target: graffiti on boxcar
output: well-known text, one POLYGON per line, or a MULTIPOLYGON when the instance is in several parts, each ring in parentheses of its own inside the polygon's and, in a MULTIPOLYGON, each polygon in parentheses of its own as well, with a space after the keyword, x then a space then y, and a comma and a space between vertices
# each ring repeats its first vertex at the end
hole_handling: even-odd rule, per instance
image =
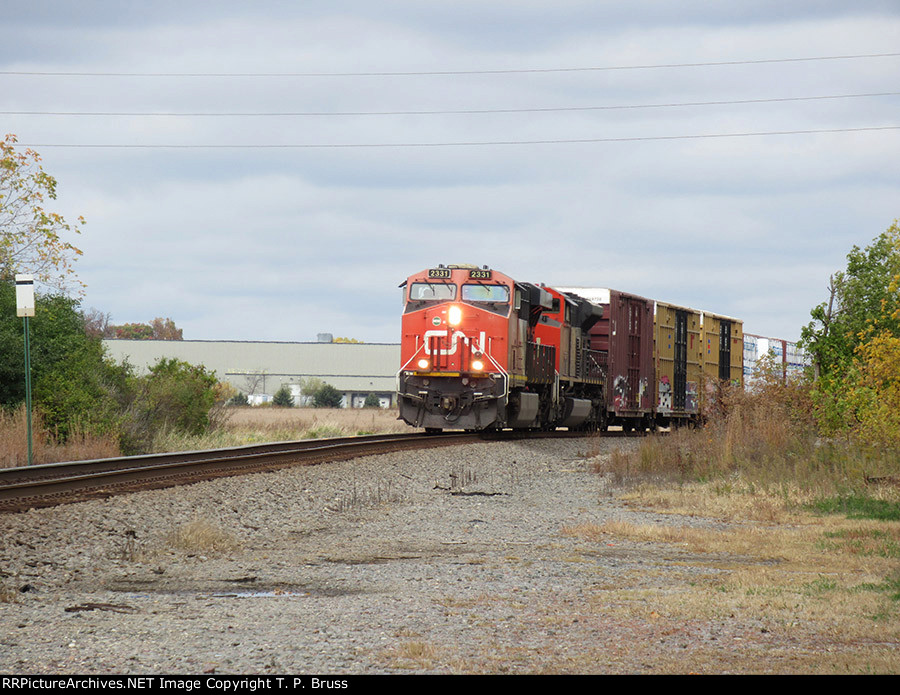
POLYGON ((616 409, 624 409, 627 405, 627 377, 620 375, 615 378, 613 393, 613 401, 616 409))
POLYGON ((686 382, 685 403, 685 408, 687 412, 692 413, 698 412, 698 395, 697 382, 693 381, 686 382))
POLYGON ((670 414, 672 410, 672 391, 668 375, 664 375, 659 383, 659 393, 658 412, 666 414, 670 414))

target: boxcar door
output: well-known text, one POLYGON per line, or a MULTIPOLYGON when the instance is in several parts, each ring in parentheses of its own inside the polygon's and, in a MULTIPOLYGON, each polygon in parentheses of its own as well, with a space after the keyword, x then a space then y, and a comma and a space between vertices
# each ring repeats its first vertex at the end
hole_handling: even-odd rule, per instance
POLYGON ((685 411, 686 397, 687 365, 687 312, 683 310, 676 310, 675 315, 674 355, 673 378, 673 411, 680 412, 685 411))

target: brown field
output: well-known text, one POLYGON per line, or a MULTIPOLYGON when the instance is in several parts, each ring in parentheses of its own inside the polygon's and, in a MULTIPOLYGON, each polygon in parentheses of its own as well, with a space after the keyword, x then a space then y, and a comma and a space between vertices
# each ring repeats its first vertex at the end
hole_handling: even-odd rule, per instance
POLYGON ((397 419, 397 411, 393 409, 381 409, 281 408, 264 406, 260 407, 235 407, 222 409, 213 416, 214 425, 207 434, 199 436, 191 436, 169 431, 155 439, 153 449, 158 452, 210 449, 270 442, 408 431, 409 427, 397 419))
POLYGON ((288 439, 309 438, 312 433, 325 432, 332 432, 335 434, 323 434, 319 436, 343 436, 359 434, 400 432, 411 431, 408 425, 398 419, 398 412, 394 409, 366 408, 343 409, 289 408, 257 407, 259 408, 231 408, 223 426, 226 430, 237 433, 253 432, 278 434, 283 433, 291 435, 288 439))
MULTIPOLYGON (((213 425, 206 434, 198 436, 185 435, 170 430, 154 439, 153 452, 200 450, 278 441, 412 431, 406 424, 398 420, 396 409, 334 409, 255 407, 221 408, 212 416, 213 425)), ((77 435, 64 444, 58 443, 43 427, 37 413, 33 422, 33 460, 35 464, 114 457, 121 454, 115 438, 77 435)), ((10 415, 0 412, 0 467, 22 466, 27 464, 27 444, 24 408, 10 415)))

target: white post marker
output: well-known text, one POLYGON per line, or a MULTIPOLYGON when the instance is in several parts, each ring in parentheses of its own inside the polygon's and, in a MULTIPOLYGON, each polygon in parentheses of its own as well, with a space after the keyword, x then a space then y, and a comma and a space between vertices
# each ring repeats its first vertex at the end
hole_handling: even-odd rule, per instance
POLYGON ((35 314, 34 280, 32 275, 17 274, 15 277, 16 289, 17 317, 33 317, 35 314))
POLYGON ((25 369, 26 403, 27 451, 27 463, 29 467, 33 462, 32 423, 31 412, 32 408, 31 387, 30 346, 30 318, 35 316, 34 280, 32 275, 16 274, 16 287, 17 317, 23 317, 24 329, 25 369))

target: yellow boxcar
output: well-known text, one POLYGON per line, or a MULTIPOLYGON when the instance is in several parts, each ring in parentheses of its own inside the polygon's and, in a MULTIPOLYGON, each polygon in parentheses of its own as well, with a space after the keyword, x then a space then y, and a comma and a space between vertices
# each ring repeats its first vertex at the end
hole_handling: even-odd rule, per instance
POLYGON ((742 321, 734 318, 702 312, 703 374, 709 383, 725 382, 743 388, 743 336, 742 321))
POLYGON ((700 410, 699 390, 702 379, 703 349, 701 311, 657 301, 654 322, 656 401, 657 420, 664 426, 671 420, 696 419, 700 410))

